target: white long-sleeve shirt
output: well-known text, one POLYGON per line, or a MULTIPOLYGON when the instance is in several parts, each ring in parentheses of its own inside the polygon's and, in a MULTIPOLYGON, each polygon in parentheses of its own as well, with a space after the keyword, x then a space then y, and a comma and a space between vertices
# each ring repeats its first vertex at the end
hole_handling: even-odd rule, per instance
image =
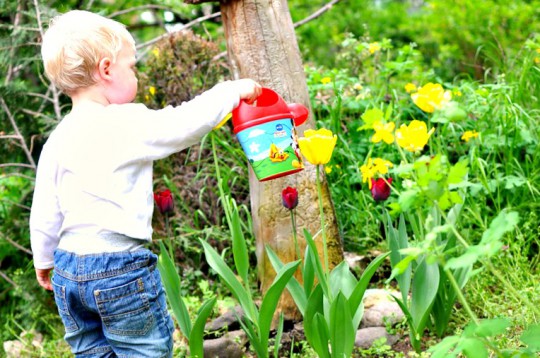
POLYGON ((136 239, 151 240, 152 231, 151 222, 154 205, 152 180, 153 162, 195 144, 239 104, 240 96, 238 89, 234 82, 223 82, 192 100, 177 107, 167 107, 161 110, 151 110, 141 104, 108 105, 86 104, 76 108, 64 118, 51 135, 43 148, 38 165, 30 222, 31 243, 35 268, 46 269, 53 267, 53 254, 63 233, 73 233, 88 237, 111 233, 119 233, 136 239))

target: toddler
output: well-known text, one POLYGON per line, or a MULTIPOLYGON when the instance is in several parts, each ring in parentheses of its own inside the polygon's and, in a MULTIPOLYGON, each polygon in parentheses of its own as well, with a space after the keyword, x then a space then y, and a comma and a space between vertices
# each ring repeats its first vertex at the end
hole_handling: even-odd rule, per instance
POLYGON ((53 19, 42 41, 42 56, 46 74, 53 84, 71 98, 72 108, 50 136, 43 148, 39 161, 30 220, 31 243, 37 280, 42 287, 53 291, 58 310, 65 327, 65 338, 76 357, 172 357, 173 322, 168 312, 160 275, 156 267, 157 256, 144 247, 152 235, 151 221, 153 209, 152 162, 196 143, 238 105, 241 98, 252 103, 262 91, 260 85, 248 79, 220 83, 194 99, 179 106, 155 110, 133 103, 137 90, 135 47, 134 39, 122 24, 87 11, 71 11, 53 19))

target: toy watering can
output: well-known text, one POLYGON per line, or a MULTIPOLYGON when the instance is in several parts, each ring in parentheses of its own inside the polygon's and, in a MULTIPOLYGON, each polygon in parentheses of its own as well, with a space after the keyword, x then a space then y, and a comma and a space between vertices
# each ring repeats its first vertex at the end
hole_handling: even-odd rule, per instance
POLYGON ((261 94, 253 105, 241 100, 239 105, 232 113, 233 130, 243 149, 258 180, 265 181, 292 174, 301 171, 304 167, 298 144, 296 127, 304 123, 308 117, 308 109, 300 104, 287 104, 277 93, 270 89, 264 87, 261 94))

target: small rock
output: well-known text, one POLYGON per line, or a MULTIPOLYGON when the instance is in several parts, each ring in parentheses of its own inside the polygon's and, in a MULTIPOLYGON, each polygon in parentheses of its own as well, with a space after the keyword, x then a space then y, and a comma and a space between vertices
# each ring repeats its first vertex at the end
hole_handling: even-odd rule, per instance
POLYGON ((397 336, 389 334, 384 327, 370 327, 364 328, 358 330, 356 334, 355 346, 365 349, 370 348, 376 340, 382 337, 386 337, 386 344, 391 346, 398 340, 397 336))
POLYGON ((228 311, 207 324, 206 323, 205 329, 212 332, 221 330, 222 329, 227 328, 230 330, 234 330, 240 327, 238 319, 242 319, 244 315, 242 308, 239 306, 235 306, 233 309, 228 311))
POLYGON ((3 348, 7 358, 16 358, 21 357, 22 353, 24 349, 24 344, 21 342, 17 340, 14 340, 10 341, 4 341, 3 344, 3 348))
POLYGON ((397 303, 393 302, 380 302, 369 308, 365 310, 361 323, 361 327, 384 327, 388 324, 392 325, 392 326, 403 320, 404 315, 401 309, 397 303))
POLYGON ((394 296, 400 298, 401 296, 400 292, 396 291, 390 291, 383 289, 366 289, 363 300, 364 306, 367 309, 371 307, 380 302, 395 302, 391 296, 394 296))
POLYGON ((240 358, 244 356, 243 346, 245 345, 246 339, 245 333, 242 331, 232 331, 219 338, 204 341, 204 357, 213 358, 240 358))

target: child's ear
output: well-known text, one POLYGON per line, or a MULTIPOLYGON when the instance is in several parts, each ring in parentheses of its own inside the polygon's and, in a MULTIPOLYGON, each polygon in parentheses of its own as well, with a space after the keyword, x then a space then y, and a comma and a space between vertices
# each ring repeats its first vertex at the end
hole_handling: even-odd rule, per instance
POLYGON ((112 62, 108 57, 103 57, 98 64, 98 74, 97 72, 98 77, 105 80, 110 78, 110 69, 112 62))

